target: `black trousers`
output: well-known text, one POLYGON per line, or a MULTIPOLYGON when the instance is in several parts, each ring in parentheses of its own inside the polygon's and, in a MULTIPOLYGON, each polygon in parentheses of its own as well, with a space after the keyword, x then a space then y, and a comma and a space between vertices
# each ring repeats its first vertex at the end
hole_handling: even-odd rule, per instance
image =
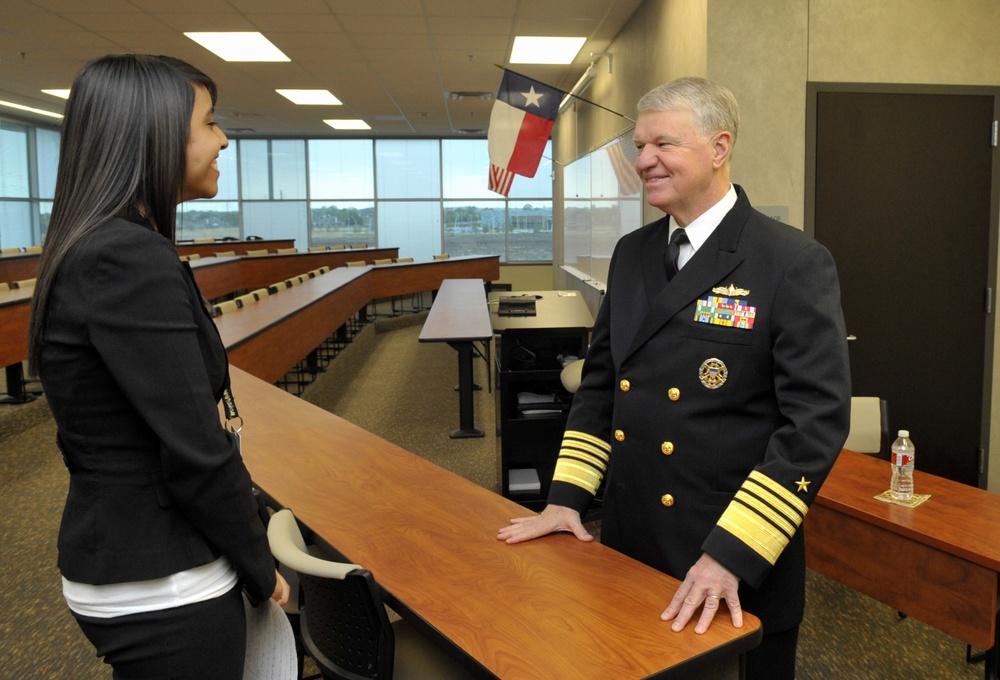
POLYGON ((165 610, 104 619, 75 615, 81 629, 95 647, 97 655, 113 668, 113 680, 190 680, 194 678, 211 678, 215 680, 242 680, 246 645, 246 621, 240 586, 236 586, 228 593, 212 600, 165 610))
POLYGON ((760 645, 746 653, 746 671, 745 680, 794 680, 798 632, 799 626, 792 629, 771 634, 764 634, 760 645))

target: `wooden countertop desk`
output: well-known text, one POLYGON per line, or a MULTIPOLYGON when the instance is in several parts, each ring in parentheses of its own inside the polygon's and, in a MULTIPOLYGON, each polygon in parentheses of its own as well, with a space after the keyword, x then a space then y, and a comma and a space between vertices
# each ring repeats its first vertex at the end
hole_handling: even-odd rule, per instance
POLYGON ((913 509, 873 499, 888 488, 891 474, 889 462, 844 449, 805 519, 807 566, 981 650, 987 650, 985 678, 997 679, 997 648, 998 576, 1000 569, 1000 497, 996 494, 916 470, 914 474, 915 493, 931 495, 930 499, 913 509))
POLYGON ((247 250, 255 250, 266 249, 272 252, 279 248, 289 248, 294 247, 294 239, 261 239, 257 240, 218 240, 206 242, 181 241, 176 244, 179 254, 184 255, 198 254, 204 256, 213 255, 217 252, 235 251, 239 255, 245 254, 247 250))
POLYGON ((484 281, 496 281, 499 277, 499 255, 489 256, 462 256, 439 260, 431 260, 375 266, 371 273, 372 297, 377 299, 439 289, 445 279, 463 279, 476 278, 484 281))
MULTIPOLYGON (((475 428, 473 404, 473 362, 474 342, 487 342, 492 339, 493 331, 487 306, 484 286, 482 278, 469 279, 447 279, 442 282, 438 293, 419 335, 419 342, 446 342, 458 351, 460 427, 451 433, 451 438, 472 438, 485 436, 483 430, 475 428)), ((487 361, 487 371, 491 368, 487 361)))
POLYGON ((0 365, 5 367, 22 362, 27 358, 27 337, 32 289, 18 289, 7 291, 0 291, 0 365))
POLYGON ((625 680, 632 678, 705 678, 704 670, 723 658, 734 658, 759 643, 759 621, 747 615, 742 629, 717 621, 705 635, 695 635, 692 625, 678 634, 658 618, 679 582, 598 543, 584 543, 565 533, 511 547, 496 539, 496 532, 513 517, 526 514, 524 508, 347 422, 234 368, 232 374, 234 395, 245 424, 242 432, 243 454, 256 486, 277 503, 291 509, 318 537, 351 560, 371 570, 396 609, 468 663, 471 658, 480 676, 513 680, 562 679, 625 680))
POLYGON ((371 300, 367 278, 371 266, 350 268, 339 268, 278 293, 235 312, 215 318, 216 323, 228 352, 230 363, 241 368, 262 379, 272 383, 279 379, 371 300))
POLYGON ((40 253, 12 253, 10 254, 0 255, 0 282, 10 283, 10 282, 34 278, 36 275, 40 253))
POLYGON ((498 266, 498 257, 492 256, 487 258, 455 258, 412 264, 425 265, 403 269, 404 265, 371 266, 336 269, 235 312, 215 319, 232 363, 269 382, 275 382, 371 300, 382 295, 387 297, 409 293, 417 280, 425 286, 452 277, 455 272, 476 271, 478 277, 488 277, 498 266), (418 270, 419 275, 399 273, 418 270))
POLYGON ((545 290, 539 291, 493 292, 489 294, 489 308, 494 331, 501 334, 508 330, 529 331, 535 330, 550 331, 554 329, 565 330, 579 329, 586 332, 593 328, 594 320, 582 296, 576 291, 545 290), (534 297, 536 314, 531 316, 502 316, 498 314, 499 298, 510 297, 534 297))
POLYGON ((282 254, 270 254, 265 256, 207 257, 191 261, 192 270, 203 294, 209 300, 237 291, 258 289, 325 266, 333 269, 345 266, 347 262, 363 260, 370 264, 377 258, 395 258, 398 254, 398 247, 387 247, 337 251, 325 251, 282 254))
MULTIPOLYGON (((219 241, 212 243, 178 243, 177 247, 179 255, 200 254, 201 258, 190 262, 202 293, 210 300, 237 291, 264 287, 324 266, 335 268, 345 266, 347 262, 361 260, 371 264, 375 259, 398 258, 398 247, 378 247, 348 250, 307 252, 280 255, 273 252, 277 247, 292 247, 293 240, 267 240, 263 241, 219 241), (266 256, 245 256, 245 251, 254 249, 268 249, 272 253, 266 256), (235 250, 238 255, 218 257, 214 253, 235 250)), ((10 282, 36 277, 40 254, 36 253, 19 253, 0 256, 0 282, 10 282)))

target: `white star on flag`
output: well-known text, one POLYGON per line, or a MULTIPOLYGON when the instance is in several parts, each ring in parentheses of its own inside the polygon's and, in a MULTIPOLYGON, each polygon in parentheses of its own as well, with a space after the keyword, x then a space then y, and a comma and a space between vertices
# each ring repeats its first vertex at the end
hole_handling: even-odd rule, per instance
POLYGON ((531 85, 530 92, 522 92, 521 94, 525 97, 526 101, 525 106, 529 106, 533 105, 540 108, 540 100, 544 95, 544 93, 537 93, 534 88, 535 87, 531 85))

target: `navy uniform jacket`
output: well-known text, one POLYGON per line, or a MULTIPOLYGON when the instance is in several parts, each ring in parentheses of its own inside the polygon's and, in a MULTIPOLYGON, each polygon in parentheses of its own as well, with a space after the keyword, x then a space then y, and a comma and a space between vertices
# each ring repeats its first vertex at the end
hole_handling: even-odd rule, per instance
POLYGON ((739 576, 741 606, 760 617, 766 632, 779 632, 800 622, 804 605, 804 546, 800 524, 844 443, 849 429, 850 383, 846 336, 835 264, 827 250, 798 230, 768 218, 753 209, 739 186, 736 206, 667 286, 664 260, 668 239, 668 217, 622 237, 612 257, 607 292, 597 318, 580 385, 573 402, 548 501, 584 511, 606 474, 601 542, 680 579, 705 551, 739 576))
POLYGON ((274 564, 251 490, 251 481, 233 435, 221 426, 217 404, 229 373, 225 350, 191 274, 168 239, 142 225, 115 218, 71 247, 57 274, 46 315, 40 374, 58 429, 58 441, 71 476, 59 537, 59 569, 68 580, 97 585, 154 579, 208 563, 223 554, 236 569, 247 592, 260 602, 271 596, 275 585, 274 564))

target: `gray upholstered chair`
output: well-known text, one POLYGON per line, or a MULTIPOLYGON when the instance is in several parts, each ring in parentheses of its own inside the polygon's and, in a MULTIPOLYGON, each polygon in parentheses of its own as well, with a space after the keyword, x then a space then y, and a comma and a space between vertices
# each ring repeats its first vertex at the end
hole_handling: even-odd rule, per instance
POLYGON ((295 571, 298 575, 303 599, 298 613, 302 646, 319 668, 324 678, 340 680, 392 679, 399 680, 463 680, 472 676, 428 639, 403 620, 391 624, 381 598, 381 592, 371 572, 355 564, 328 561, 310 553, 291 510, 282 509, 270 518, 267 531, 272 553, 279 563, 295 571))

